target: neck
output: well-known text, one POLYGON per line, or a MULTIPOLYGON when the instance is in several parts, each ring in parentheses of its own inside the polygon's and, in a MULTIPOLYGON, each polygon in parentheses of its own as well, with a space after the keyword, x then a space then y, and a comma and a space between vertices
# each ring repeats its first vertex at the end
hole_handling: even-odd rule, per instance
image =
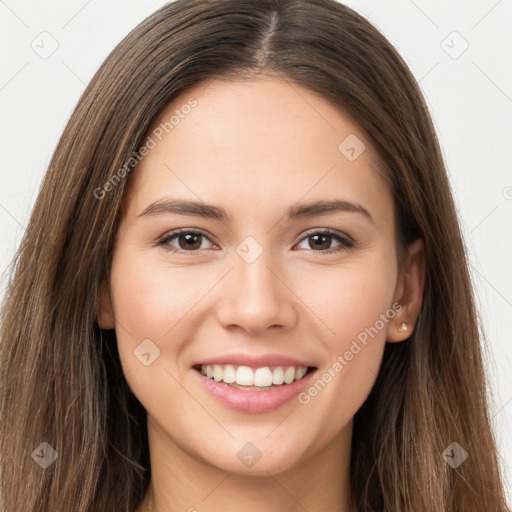
POLYGON ((310 457, 301 459, 290 469, 272 474, 266 471, 257 475, 228 472, 195 457, 181 448, 148 416, 148 431, 151 460, 151 482, 144 499, 136 512, 201 512, 205 510, 212 512, 234 512, 242 509, 246 512, 259 512, 263 509, 268 512, 303 512, 307 510, 329 510, 333 512, 351 512, 349 470, 352 422, 333 439, 310 457))

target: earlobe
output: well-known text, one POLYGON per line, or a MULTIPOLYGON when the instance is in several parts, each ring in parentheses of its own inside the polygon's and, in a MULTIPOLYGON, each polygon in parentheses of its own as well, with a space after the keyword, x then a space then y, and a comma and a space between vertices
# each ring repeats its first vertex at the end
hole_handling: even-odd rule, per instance
POLYGON ((399 342, 408 339, 411 335, 421 307, 424 287, 425 275, 425 255, 423 241, 422 239, 418 239, 408 246, 404 266, 401 274, 398 280, 394 300, 401 304, 402 308, 398 311, 393 319, 388 325, 386 336, 387 342, 399 342))
POLYGON ((103 329, 113 329, 115 326, 115 320, 112 306, 108 289, 107 284, 105 279, 103 279, 100 284, 98 296, 98 308, 97 317, 99 326, 103 329))

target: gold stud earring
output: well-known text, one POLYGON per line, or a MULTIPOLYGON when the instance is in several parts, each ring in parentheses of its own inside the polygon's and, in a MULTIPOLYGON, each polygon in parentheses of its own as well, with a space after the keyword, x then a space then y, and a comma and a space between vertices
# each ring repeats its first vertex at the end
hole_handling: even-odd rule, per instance
POLYGON ((398 330, 399 331, 407 331, 408 329, 407 325, 404 321, 403 324, 402 322, 398 330))

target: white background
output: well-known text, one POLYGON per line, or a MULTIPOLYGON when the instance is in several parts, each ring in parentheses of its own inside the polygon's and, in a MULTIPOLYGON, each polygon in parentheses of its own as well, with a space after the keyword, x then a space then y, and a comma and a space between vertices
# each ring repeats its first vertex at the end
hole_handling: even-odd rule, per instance
MULTIPOLYGON (((419 81, 432 113, 441 142, 470 255, 472 273, 484 324, 490 343, 488 369, 495 396, 492 412, 509 493, 512 497, 512 461, 512 343, 510 332, 512 313, 512 172, 511 164, 512 122, 512 0, 447 1, 435 0, 394 0, 390 1, 350 0, 348 4, 373 22, 398 49, 419 81)), ((67 120, 86 85, 109 52, 135 25, 165 3, 161 0, 126 0, 122 2, 90 0, 50 0, 43 2, 32 0, 0 0, 0 145, 1 156, 0 179, 0 270, 2 274, 0 293, 5 289, 6 269, 20 241, 46 167, 67 120), (31 46, 50 49, 52 44, 58 44, 56 51, 46 59, 41 58, 31 46)))

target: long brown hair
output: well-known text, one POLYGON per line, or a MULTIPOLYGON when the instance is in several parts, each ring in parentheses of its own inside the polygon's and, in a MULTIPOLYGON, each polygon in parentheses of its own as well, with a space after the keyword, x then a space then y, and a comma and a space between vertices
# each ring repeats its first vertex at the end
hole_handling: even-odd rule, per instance
POLYGON ((426 280, 421 310, 413 335, 403 343, 387 344, 380 372, 372 392, 354 418, 351 464, 351 494, 357 511, 471 511, 502 512, 507 510, 488 410, 487 387, 482 366, 482 343, 467 263, 450 187, 435 131, 417 82, 390 43, 366 19, 333 0, 179 0, 164 6, 137 26, 108 56, 81 97, 55 150, 17 255, 2 311, 0 362, 1 463, 0 490, 6 511, 133 511, 141 501, 150 479, 146 413, 124 380, 117 350, 115 332, 100 329, 97 323, 98 290, 102 279, 108 279, 117 222, 130 172, 125 166, 143 144, 149 126, 164 106, 177 95, 207 80, 218 78, 235 80, 258 74, 278 77, 316 92, 347 113, 373 143, 393 195, 396 213, 397 253, 420 236, 426 251, 426 280), (468 453, 468 459, 456 468, 446 463, 442 453, 455 441, 468 453), (45 469, 35 462, 38 456, 49 462, 57 459, 45 469))

